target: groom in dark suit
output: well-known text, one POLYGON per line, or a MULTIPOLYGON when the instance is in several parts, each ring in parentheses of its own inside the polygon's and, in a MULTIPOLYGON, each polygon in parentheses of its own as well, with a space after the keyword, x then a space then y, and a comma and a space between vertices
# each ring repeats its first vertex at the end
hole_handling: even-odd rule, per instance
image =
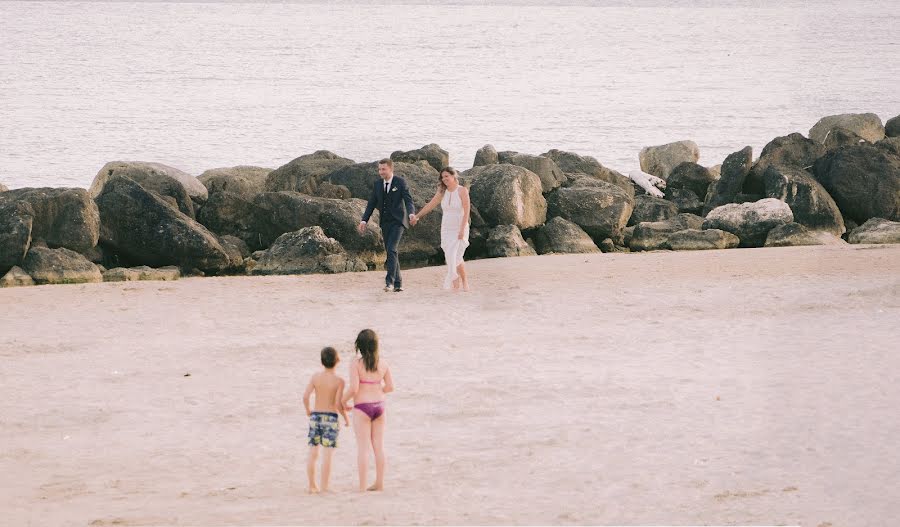
POLYGON ((387 255, 385 266, 387 271, 384 291, 388 292, 392 291, 397 292, 402 291, 402 281, 399 267, 398 246, 403 235, 415 213, 413 201, 407 185, 404 179, 393 174, 393 161, 389 159, 383 159, 378 162, 378 171, 380 178, 374 182, 373 190, 358 229, 360 234, 364 233, 371 215, 376 208, 380 211, 380 223, 387 255))

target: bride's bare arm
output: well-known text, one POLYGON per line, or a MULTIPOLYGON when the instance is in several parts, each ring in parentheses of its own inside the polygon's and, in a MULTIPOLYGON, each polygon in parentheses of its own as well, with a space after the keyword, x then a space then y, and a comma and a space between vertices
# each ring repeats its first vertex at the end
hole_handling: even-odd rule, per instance
POLYGON ((417 219, 421 219, 423 217, 436 207, 439 204, 442 197, 440 191, 438 191, 429 203, 422 207, 416 215, 417 219))

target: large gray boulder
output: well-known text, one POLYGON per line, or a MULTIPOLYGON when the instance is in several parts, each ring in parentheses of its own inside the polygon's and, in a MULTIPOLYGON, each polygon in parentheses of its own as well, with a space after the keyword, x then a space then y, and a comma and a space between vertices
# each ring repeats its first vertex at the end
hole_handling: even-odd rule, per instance
MULTIPOLYGON (((624 175, 603 165, 592 156, 584 156, 570 152, 553 149, 541 155, 553 160, 556 164, 566 175, 571 180, 573 176, 582 175, 616 185, 633 194, 633 188, 632 181, 624 175)), ((568 184, 563 182, 564 187, 568 184)))
POLYGON ((885 126, 885 137, 900 137, 900 116, 896 116, 886 121, 885 126))
POLYGON ((843 114, 827 116, 819 120, 809 131, 809 138, 814 141, 824 144, 828 135, 836 128, 842 128, 853 132, 865 140, 873 143, 885 137, 885 129, 879 117, 873 113, 865 113, 861 114, 843 114))
POLYGON ((689 162, 696 163, 699 159, 699 147, 692 141, 686 140, 663 145, 644 147, 639 154, 640 168, 643 172, 654 175, 666 180, 673 169, 683 162, 689 162))
POLYGON ((96 200, 101 220, 100 238, 103 243, 135 264, 143 264, 155 267, 174 265, 189 269, 197 268, 205 272, 219 272, 232 265, 228 255, 214 235, 202 225, 173 207, 156 194, 145 189, 130 178, 120 177, 108 180, 96 200))
POLYGON ((628 221, 627 226, 631 226, 643 222, 654 222, 667 220, 675 216, 679 213, 677 205, 670 201, 645 194, 635 196, 633 211, 628 221))
POLYGON ((838 236, 823 230, 812 230, 799 223, 793 222, 778 226, 770 230, 766 238, 765 247, 807 246, 812 245, 846 245, 846 242, 838 236))
POLYGON ((488 257, 503 257, 530 256, 537 255, 535 251, 523 238, 520 229, 514 225, 500 225, 491 230, 486 241, 486 249, 488 257))
POLYGON ((35 283, 31 276, 27 274, 24 270, 17 266, 13 266, 9 271, 1 275, 0 282, 0 288, 5 287, 14 287, 35 285, 35 283))
MULTIPOLYGON (((349 191, 351 197, 368 200, 372 193, 374 182, 380 179, 377 162, 370 162, 347 165, 322 177, 322 181, 346 187, 349 191)), ((400 162, 394 162, 394 175, 402 177, 407 183, 415 205, 419 208, 429 201, 435 194, 439 181, 439 172, 426 163, 412 164, 400 162)))
POLYGON ((752 148, 748 146, 727 156, 721 168, 721 175, 714 185, 710 185, 711 189, 708 194, 703 213, 707 213, 717 207, 734 202, 738 194, 742 192, 743 186, 752 164, 752 148))
POLYGON ((362 260, 347 253, 338 241, 325 235, 321 227, 315 226, 284 234, 277 239, 269 249, 265 251, 253 269, 252 274, 263 275, 286 274, 337 273, 366 271, 368 268, 362 260))
POLYGON ((479 149, 476 153, 474 158, 473 167, 483 166, 500 163, 498 153, 492 145, 488 144, 479 149))
MULTIPOLYGON (((563 183, 562 187, 598 187, 605 188, 607 184, 612 184, 620 188, 629 198, 633 199, 637 193, 636 185, 629 179, 622 184, 605 180, 589 174, 579 173, 573 173, 571 174, 566 174, 567 181, 563 183)), ((639 192, 643 192, 642 188, 639 192)))
POLYGON ((815 161, 826 153, 826 148, 822 143, 811 140, 798 133, 792 133, 786 136, 777 137, 768 143, 761 152, 759 158, 753 165, 744 183, 743 192, 753 194, 761 194, 765 192, 763 179, 765 171, 769 166, 775 165, 810 170, 815 161))
POLYGON ((337 170, 354 164, 353 160, 348 159, 326 150, 320 150, 310 154, 301 156, 274 170, 267 175, 265 183, 265 190, 270 192, 285 191, 295 191, 313 195, 317 195, 324 190, 333 191, 327 184, 324 189, 320 189, 322 179, 329 174, 337 170))
POLYGON ((36 284, 60 284, 93 283, 102 282, 102 276, 98 267, 79 253, 63 248, 52 249, 44 247, 31 247, 23 260, 22 269, 31 276, 36 284))
POLYGON ((80 188, 21 188, 3 193, 0 197, 0 202, 18 201, 27 203, 31 206, 33 219, 31 239, 43 241, 51 248, 64 247, 79 252, 90 251, 97 243, 99 238, 100 222, 99 213, 96 205, 85 190, 80 188))
POLYGON ((139 281, 171 281, 178 280, 181 275, 180 270, 174 266, 159 268, 152 268, 148 266, 140 266, 132 268, 122 268, 120 267, 107 270, 102 273, 103 281, 108 282, 139 281))
POLYGON ((812 230, 828 232, 835 236, 841 236, 845 231, 845 226, 840 211, 832 198, 821 184, 810 173, 803 169, 780 166, 771 166, 765 171, 764 180, 766 197, 778 199, 787 203, 793 213, 794 221, 812 230))
POLYGON ((600 252, 597 246, 588 234, 575 224, 561 217, 554 217, 535 232, 533 239, 538 254, 557 253, 593 253, 600 252))
POLYGON ((268 176, 273 169, 253 166, 236 166, 234 167, 209 169, 201 174, 198 179, 207 189, 210 195, 219 192, 229 192, 240 197, 245 200, 251 200, 258 194, 265 191, 265 186, 268 176))
POLYGON ((870 144, 862 144, 857 146, 845 147, 829 153, 817 160, 814 166, 814 173, 816 178, 833 198, 842 213, 859 224, 863 223, 873 217, 883 218, 894 221, 900 220, 900 157, 886 150, 870 144))
POLYGON ((537 175, 525 168, 508 164, 500 164, 476 167, 466 172, 466 177, 471 180, 470 195, 472 203, 477 207, 481 215, 489 225, 514 225, 521 229, 527 229, 543 224, 547 216, 547 203, 542 193, 541 180, 537 175))
POLYGON ((449 153, 436 144, 430 144, 417 149, 405 152, 399 151, 394 152, 389 156, 395 163, 400 162, 414 164, 419 161, 425 161, 433 168, 439 172, 444 168, 449 166, 449 153))
POLYGON ((687 229, 667 235, 667 244, 669 249, 677 251, 688 250, 716 250, 736 248, 739 244, 739 238, 731 233, 717 229, 699 230, 701 229, 687 229))
POLYGON ((827 152, 833 151, 846 146, 854 146, 869 142, 854 132, 843 128, 834 128, 825 139, 824 146, 827 152))
POLYGON ((666 182, 666 192, 672 190, 681 189, 690 190, 699 198, 706 197, 709 186, 719 178, 714 173, 707 168, 693 162, 684 162, 673 168, 666 182))
POLYGON ((876 147, 880 148, 889 153, 895 155, 900 156, 900 137, 887 137, 875 143, 876 147))
POLYGON ((896 244, 900 243, 900 222, 896 221, 891 221, 881 218, 871 218, 851 232, 848 237, 848 241, 853 244, 896 244))
POLYGON ((109 182, 119 178, 127 178, 139 184, 146 190, 154 193, 181 212, 191 218, 195 218, 194 200, 202 204, 208 197, 208 191, 205 186, 192 176, 175 168, 158 163, 146 162, 128 162, 116 161, 105 164, 95 177, 89 189, 90 196, 95 199, 102 193, 105 187, 109 182))
POLYGON ((500 152, 499 157, 499 163, 511 164, 522 167, 536 174, 540 179, 543 193, 546 193, 560 186, 567 179, 564 173, 550 157, 540 156, 510 152, 500 152))
MULTIPOLYGON (((298 231, 306 227, 319 226, 326 237, 333 238, 348 252, 372 266, 382 265, 385 261, 386 257, 377 216, 372 217, 363 236, 358 233, 357 228, 366 206, 366 202, 355 198, 344 200, 316 197, 294 192, 263 193, 257 196, 253 205, 265 211, 270 230, 265 235, 279 237, 285 233, 298 231)), ((264 246, 270 245, 274 240, 263 238, 264 246)), ((437 238, 433 243, 439 247, 439 230, 437 238)), ((402 249, 406 240, 400 244, 402 249)))
POLYGON ((768 232, 775 227, 793 222, 793 214, 789 206, 783 201, 773 198, 767 198, 753 203, 727 204, 716 208, 707 215, 702 225, 702 229, 717 229, 726 231, 736 235, 740 240, 740 247, 760 247, 764 246, 768 232))
POLYGON ((632 234, 629 244, 630 249, 634 251, 644 251, 669 249, 668 239, 674 233, 690 229, 699 229, 704 219, 692 214, 680 214, 667 220, 655 222, 644 222, 636 225, 632 234))
POLYGON ((272 216, 271 210, 257 204, 255 200, 263 193, 256 194, 253 200, 248 200, 240 195, 225 191, 211 192, 209 199, 200 210, 197 218, 200 223, 216 234, 235 236, 244 242, 253 251, 266 248, 281 234, 296 229, 288 228, 279 229, 271 220, 272 216))
MULTIPOLYGON (((117 176, 127 177, 135 181, 148 190, 155 192, 161 196, 168 196, 178 202, 178 209, 187 214, 189 208, 184 205, 183 195, 198 203, 203 203, 209 196, 209 192, 200 180, 182 170, 162 164, 143 161, 113 161, 104 165, 95 177, 88 191, 94 199, 103 192, 103 187, 110 178, 117 176)), ((189 216, 193 217, 193 211, 191 207, 189 216)))
POLYGON ((30 247, 32 239, 31 235, 33 223, 34 212, 30 204, 25 202, 0 199, 0 275, 4 274, 14 266, 20 265, 30 247))
POLYGON ((596 186, 580 186, 560 188, 549 194, 547 204, 549 217, 561 217, 575 223, 591 236, 596 244, 609 237, 618 244, 622 241, 623 232, 634 209, 634 199, 618 186, 598 180, 596 186))

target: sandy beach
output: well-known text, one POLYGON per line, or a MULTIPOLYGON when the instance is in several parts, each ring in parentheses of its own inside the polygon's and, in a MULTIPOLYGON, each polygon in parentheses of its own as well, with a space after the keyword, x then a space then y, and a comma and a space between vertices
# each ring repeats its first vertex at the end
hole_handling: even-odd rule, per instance
POLYGON ((897 404, 900 399, 900 246, 852 246, 524 257, 469 262, 474 292, 457 295, 440 290, 443 267, 404 270, 404 293, 383 293, 381 272, 318 276, 191 278, 173 282, 138 282, 0 289, 0 524, 21 526, 80 525, 537 524, 798 524, 806 526, 884 526, 900 517, 897 404), (356 332, 369 326, 378 332, 397 387, 388 404, 386 491, 356 494, 355 444, 351 428, 342 429, 330 495, 306 496, 307 419, 300 399, 308 376, 319 368, 318 351, 327 344, 339 348, 344 363, 337 369, 345 377, 356 332))

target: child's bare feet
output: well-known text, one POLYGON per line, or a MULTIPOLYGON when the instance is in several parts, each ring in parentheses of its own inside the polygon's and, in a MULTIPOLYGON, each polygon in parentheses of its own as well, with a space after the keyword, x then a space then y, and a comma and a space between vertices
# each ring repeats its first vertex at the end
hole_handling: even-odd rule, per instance
POLYGON ((383 491, 383 485, 380 485, 374 484, 368 488, 367 491, 383 491))

